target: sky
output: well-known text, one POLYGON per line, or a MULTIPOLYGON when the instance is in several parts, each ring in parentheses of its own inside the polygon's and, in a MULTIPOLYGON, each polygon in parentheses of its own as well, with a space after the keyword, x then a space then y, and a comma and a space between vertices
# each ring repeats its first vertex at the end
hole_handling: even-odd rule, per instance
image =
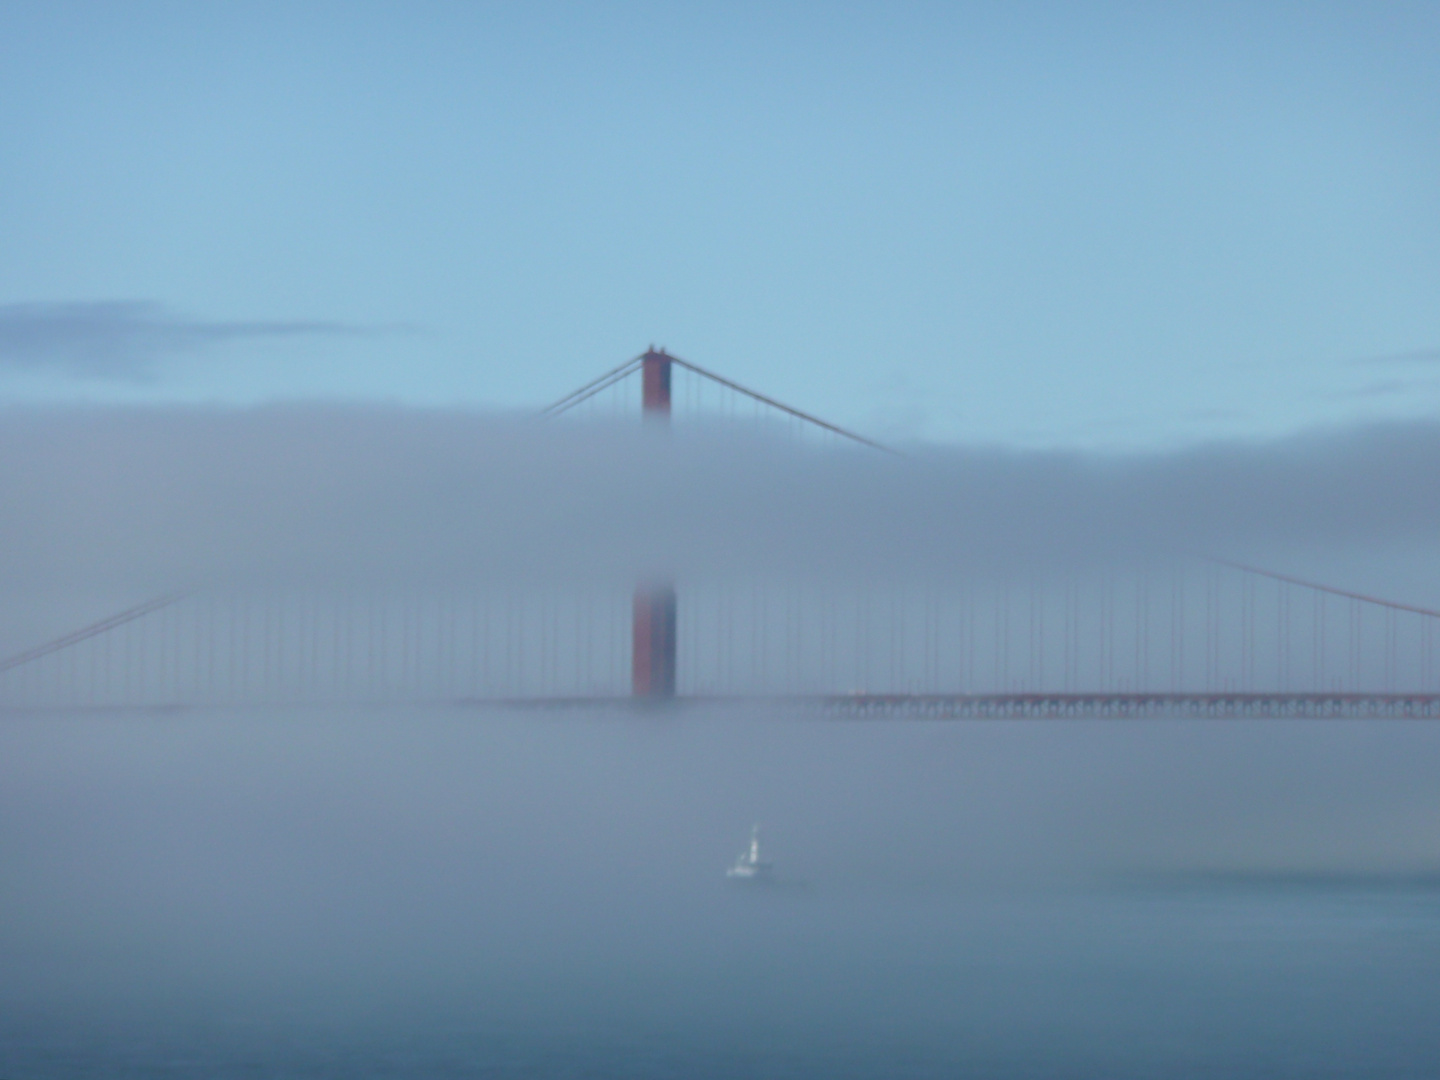
POLYGON ((0 403, 247 404, 321 400, 509 411, 535 409, 653 343, 833 421, 891 441, 1133 451, 1434 416, 1440 401, 1440 200, 1440 13, 1431 3, 726 5, 723 11, 665 4, 14 4, 0 9, 0 403))

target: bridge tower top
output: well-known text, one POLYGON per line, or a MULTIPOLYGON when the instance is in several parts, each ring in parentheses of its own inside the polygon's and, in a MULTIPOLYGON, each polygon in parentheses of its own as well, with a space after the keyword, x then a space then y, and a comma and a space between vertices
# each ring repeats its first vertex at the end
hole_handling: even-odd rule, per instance
POLYGON ((657 351, 652 345, 642 357, 642 400, 644 416, 648 419, 669 419, 671 411, 671 391, 672 359, 663 348, 657 351))

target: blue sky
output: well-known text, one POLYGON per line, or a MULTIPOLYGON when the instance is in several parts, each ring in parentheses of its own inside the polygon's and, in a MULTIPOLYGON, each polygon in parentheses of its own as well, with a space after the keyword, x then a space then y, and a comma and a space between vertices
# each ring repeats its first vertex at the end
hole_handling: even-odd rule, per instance
POLYGON ((0 8, 0 401, 248 403, 281 399, 371 400, 481 408, 536 407, 653 343, 822 415, 882 438, 1096 448, 1165 446, 1440 413, 1440 8, 1433 4, 730 5, 212 4, 10 4, 0 8))

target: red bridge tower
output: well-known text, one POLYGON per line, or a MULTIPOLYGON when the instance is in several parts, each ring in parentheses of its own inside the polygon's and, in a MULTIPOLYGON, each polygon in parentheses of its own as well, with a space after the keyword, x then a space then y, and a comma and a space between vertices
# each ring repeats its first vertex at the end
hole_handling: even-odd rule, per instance
MULTIPOLYGON (((649 583, 638 586, 634 594, 632 622, 632 695, 644 699, 670 699, 676 694, 677 642, 677 601, 674 586, 668 583, 649 583)), ((642 399, 644 419, 648 422, 669 423, 671 410, 671 388, 672 360, 662 349, 657 352, 653 347, 642 356, 642 399)))

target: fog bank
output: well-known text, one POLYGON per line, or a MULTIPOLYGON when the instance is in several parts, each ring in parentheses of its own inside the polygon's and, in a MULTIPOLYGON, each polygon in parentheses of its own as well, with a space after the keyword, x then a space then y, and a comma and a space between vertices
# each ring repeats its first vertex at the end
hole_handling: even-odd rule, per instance
POLYGON ((0 846, 7 868, 0 889, 0 989, 37 998, 49 993, 316 988, 397 999, 417 991, 484 983, 494 995, 513 980, 625 979, 644 971, 684 980, 728 969, 755 948, 789 948, 839 921, 883 943, 895 913, 927 896, 958 920, 977 897, 1105 887, 1139 872, 1221 871, 1383 875, 1440 870, 1439 729, 1390 723, 850 723, 695 709, 672 714, 325 711, 8 719, 0 730, 0 846), (760 896, 736 890, 722 872, 759 820, 779 887, 760 896), (757 921, 780 939, 756 945, 757 921))
POLYGON ((412 584, 422 586, 493 580, 631 580, 656 571, 695 579, 772 575, 949 580, 982 573, 1036 574, 1103 565, 1133 568, 1197 555, 1262 562, 1282 571, 1339 576, 1350 587, 1401 591, 1414 602, 1440 602, 1430 562, 1440 523, 1440 424, 1425 423, 1317 433, 1272 443, 1213 445, 1164 455, 1112 457, 921 445, 896 458, 862 448, 817 450, 744 425, 696 426, 665 435, 637 426, 397 409, 289 406, 250 410, 10 410, 0 425, 0 580, 11 599, 66 594, 141 597, 178 587, 412 584))

